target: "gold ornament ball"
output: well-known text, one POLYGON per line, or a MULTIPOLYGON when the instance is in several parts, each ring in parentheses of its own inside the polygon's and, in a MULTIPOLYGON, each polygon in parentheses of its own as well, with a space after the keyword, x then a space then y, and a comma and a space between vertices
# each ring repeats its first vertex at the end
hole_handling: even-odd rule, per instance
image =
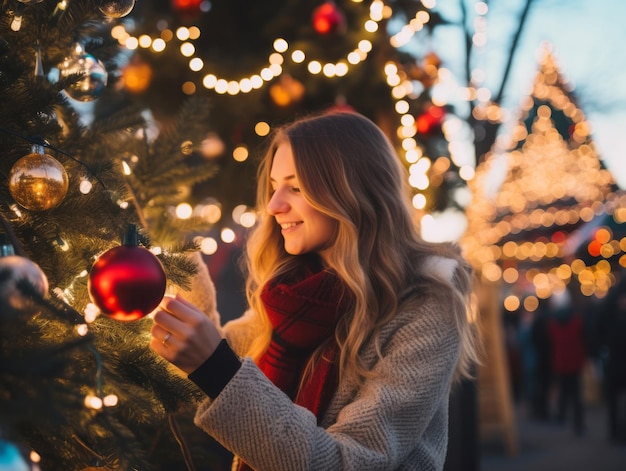
POLYGON ((59 205, 66 195, 69 185, 68 177, 64 167, 55 159, 46 153, 31 153, 20 158, 13 166, 9 175, 9 191, 17 203, 27 210, 38 211, 49 210, 59 205))

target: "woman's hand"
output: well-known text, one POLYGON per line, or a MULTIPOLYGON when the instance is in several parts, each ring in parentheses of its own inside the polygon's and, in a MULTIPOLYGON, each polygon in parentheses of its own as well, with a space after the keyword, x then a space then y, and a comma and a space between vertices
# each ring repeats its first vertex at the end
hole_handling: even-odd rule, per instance
POLYGON ((194 371, 212 355, 221 340, 218 330, 204 313, 178 295, 174 297, 165 296, 153 316, 154 324, 151 330, 152 339, 150 345, 155 352, 188 374, 194 371))

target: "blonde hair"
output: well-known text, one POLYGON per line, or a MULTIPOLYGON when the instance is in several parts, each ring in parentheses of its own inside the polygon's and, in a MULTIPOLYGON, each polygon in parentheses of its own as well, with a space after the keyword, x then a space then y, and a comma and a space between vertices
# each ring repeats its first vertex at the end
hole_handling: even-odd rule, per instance
MULTIPOLYGON (((370 339, 377 343, 379 330, 394 317, 400 307, 400 292, 415 288, 411 301, 419 301, 425 291, 443 299, 453 299, 453 308, 460 340, 460 356, 455 378, 468 376, 476 355, 474 333, 466 317, 471 287, 471 268, 461 257, 458 249, 452 245, 427 243, 419 236, 409 202, 406 172, 388 139, 372 121, 359 114, 339 112, 303 118, 276 131, 258 171, 257 205, 260 220, 247 241, 247 299, 255 314, 253 321, 258 334, 248 354, 257 359, 266 349, 271 338, 271 327, 260 299, 261 290, 269 280, 289 270, 298 262, 298 258, 286 253, 279 227, 266 209, 271 196, 270 171, 275 151, 280 144, 288 142, 291 146, 301 193, 313 207, 337 221, 336 236, 324 259, 344 283, 353 299, 353 308, 343 316, 335 334, 340 350, 340 374, 359 380, 369 375, 359 359, 359 351, 370 339), (448 282, 419 270, 423 263, 435 253, 458 261, 453 282, 448 282)), ((313 356, 312 362, 319 359, 321 348, 313 356)))

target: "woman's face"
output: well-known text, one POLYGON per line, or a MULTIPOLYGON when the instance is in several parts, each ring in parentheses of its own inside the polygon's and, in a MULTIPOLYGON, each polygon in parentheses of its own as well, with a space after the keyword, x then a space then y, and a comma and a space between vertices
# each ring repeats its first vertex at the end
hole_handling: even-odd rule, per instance
POLYGON ((312 207, 301 194, 292 151, 289 143, 279 144, 274 156, 270 172, 270 177, 273 194, 267 206, 267 210, 281 227, 286 252, 293 255, 316 252, 324 258, 325 254, 333 242, 336 225, 334 220, 312 207))

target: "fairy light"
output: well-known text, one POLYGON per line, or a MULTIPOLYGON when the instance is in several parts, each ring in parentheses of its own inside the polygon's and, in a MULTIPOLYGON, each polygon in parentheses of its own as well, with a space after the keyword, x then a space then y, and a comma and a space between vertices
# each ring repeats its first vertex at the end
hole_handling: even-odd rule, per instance
POLYGON ((166 43, 164 39, 160 38, 157 38, 152 42, 151 47, 152 51, 159 53, 164 51, 166 47, 166 43))
MULTIPOLYGON (((244 77, 237 79, 228 79, 220 77, 213 73, 205 74, 201 81, 204 87, 219 94, 237 95, 241 93, 247 93, 261 88, 266 84, 282 74, 285 57, 290 57, 293 63, 300 64, 307 60, 305 52, 300 49, 290 51, 290 45, 285 39, 278 37, 272 41, 273 52, 269 56, 267 65, 263 67, 251 77, 244 77)), ((308 61, 307 69, 311 75, 317 75, 323 72, 326 77, 342 77, 348 74, 350 69, 349 64, 353 66, 367 59, 373 47, 372 43, 365 36, 378 32, 379 22, 391 16, 392 9, 379 0, 374 0, 370 5, 369 16, 361 26, 361 39, 358 40, 356 48, 334 62, 323 62, 313 58, 308 61)), ((197 50, 193 43, 201 36, 201 31, 197 26, 185 27, 178 27, 174 34, 168 29, 163 29, 160 38, 152 38, 148 35, 142 35, 138 38, 129 33, 122 25, 118 25, 111 30, 112 37, 129 50, 134 50, 140 47, 147 49, 151 47, 154 52, 163 52, 166 48, 168 43, 175 39, 180 42, 179 51, 182 56, 190 58, 189 67, 194 73, 202 70, 207 62, 197 55, 197 50)), ((189 86, 184 93, 192 94, 196 91, 189 86)), ((360 4, 362 0, 352 0, 360 4)))
POLYGON ((200 249, 203 254, 210 255, 214 254, 217 250, 218 248, 218 244, 216 240, 214 238, 210 237, 205 237, 207 238, 203 238, 200 244, 200 249))
POLYGON ((303 62, 306 58, 306 57, 305 53, 301 50, 296 50, 292 52, 291 56, 291 60, 295 63, 299 64, 303 62))
POLYGON ((92 394, 89 394, 85 396, 84 403, 87 408, 95 410, 100 410, 103 406, 103 402, 101 398, 97 396, 92 394))
POLYGON ((89 194, 93 188, 93 185, 91 181, 87 179, 81 179, 80 183, 79 184, 79 191, 83 194, 89 194))
POLYGON ((188 28, 184 27, 179 27, 176 31, 176 37, 181 41, 187 41, 190 37, 190 32, 188 28))
POLYGON ((269 124, 266 122, 257 122, 254 128, 255 133, 259 136, 264 137, 262 136, 266 136, 269 134, 271 129, 269 124))
POLYGON ((124 39, 123 43, 124 47, 125 47, 130 50, 135 50, 139 47, 139 42, 137 38, 130 36, 124 39))
POLYGON ((222 215, 222 211, 220 205, 215 203, 208 203, 210 204, 203 205, 200 211, 200 216, 208 222, 212 224, 216 223, 221 219, 222 215))
POLYGON ((75 326, 76 333, 80 336, 83 337, 87 335, 89 331, 88 325, 86 324, 80 324, 75 326))
POLYGON ((178 218, 183 220, 191 218, 193 211, 193 209, 191 205, 187 203, 181 203, 176 206, 175 213, 178 218))
MULTIPOLYGON (((36 451, 32 450, 31 450, 29 454, 29 458, 32 463, 36 464, 41 462, 41 455, 39 455, 36 451)), ((32 469, 34 470, 37 468, 35 467, 32 469)))
POLYGON ((236 239, 236 235, 234 231, 230 228, 226 227, 221 230, 220 235, 221 240, 226 243, 232 243, 236 239))
POLYGON ((242 145, 238 145, 233 151, 232 156, 233 154, 233 159, 238 162, 243 162, 247 160, 249 156, 249 152, 247 148, 242 145))
POLYGON ((195 47, 192 43, 188 42, 186 42, 180 45, 180 52, 183 56, 187 57, 191 57, 195 52, 196 51, 195 47))
POLYGON ((308 64, 307 68, 310 73, 314 75, 316 75, 320 73, 322 69, 322 64, 318 61, 312 61, 308 64))
POLYGON ((88 324, 94 322, 97 318, 99 316, 100 312, 98 308, 95 304, 91 303, 88 303, 84 309, 83 315, 85 319, 85 320, 88 324))
POLYGON ((145 49, 150 48, 153 42, 151 37, 149 35, 146 34, 142 35, 138 38, 138 46, 145 49))
POLYGON ((119 399, 117 395, 113 394, 109 394, 102 398, 102 404, 106 407, 113 407, 117 405, 119 401, 119 399))
POLYGON ((257 222, 257 218, 255 213, 251 211, 245 211, 241 216, 240 221, 239 219, 239 224, 245 228, 249 228, 253 227, 256 223, 257 222))
POLYGON ((122 168, 122 173, 125 175, 131 175, 132 173, 132 171, 130 166, 127 161, 123 161, 121 162, 122 168))
POLYGON ((424 195, 420 193, 416 193, 412 198, 412 203, 413 207, 419 210, 424 209, 427 203, 427 199, 426 199, 425 195, 424 195))

